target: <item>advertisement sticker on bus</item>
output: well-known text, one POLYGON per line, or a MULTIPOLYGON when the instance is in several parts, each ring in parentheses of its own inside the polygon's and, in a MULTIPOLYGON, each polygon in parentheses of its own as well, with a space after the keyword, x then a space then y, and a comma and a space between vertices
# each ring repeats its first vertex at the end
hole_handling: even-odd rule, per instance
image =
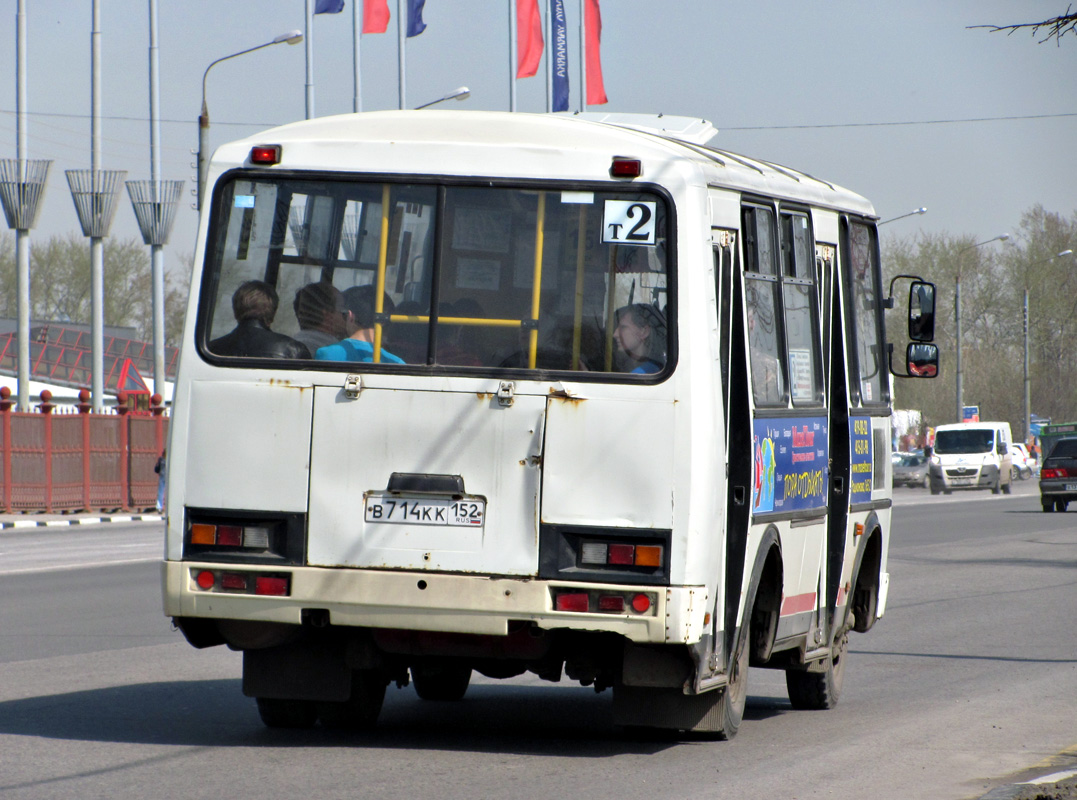
POLYGON ((801 511, 825 506, 828 475, 828 438, 826 417, 799 417, 795 418, 755 420, 753 427, 753 499, 752 508, 755 513, 801 511))

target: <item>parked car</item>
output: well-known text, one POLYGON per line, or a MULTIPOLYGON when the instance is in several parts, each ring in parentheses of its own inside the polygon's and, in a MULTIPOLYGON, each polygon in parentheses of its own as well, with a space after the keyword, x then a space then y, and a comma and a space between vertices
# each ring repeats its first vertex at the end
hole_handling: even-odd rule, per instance
POLYGON ((921 454, 907 453, 897 453, 900 459, 895 462, 893 468, 893 482, 895 486, 901 485, 913 487, 929 487, 929 462, 927 457, 921 454))
POLYGON ((1012 473, 1015 478, 1024 480, 1031 477, 1034 473, 1035 464, 1024 445, 1019 443, 1011 443, 1011 452, 1013 463, 1012 473))
POLYGON ((1077 437, 1059 439, 1041 465, 1039 485, 1043 512, 1057 511, 1062 512, 1066 511, 1069 502, 1077 499, 1077 437))

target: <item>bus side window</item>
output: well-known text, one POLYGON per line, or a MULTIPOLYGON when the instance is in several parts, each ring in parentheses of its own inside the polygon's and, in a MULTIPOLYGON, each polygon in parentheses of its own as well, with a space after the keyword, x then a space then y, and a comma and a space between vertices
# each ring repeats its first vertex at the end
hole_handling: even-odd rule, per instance
POLYGON ((746 206, 743 213, 745 240, 745 302, 754 400, 759 405, 783 405, 786 397, 786 382, 782 346, 782 329, 779 298, 780 290, 774 212, 768 208, 757 206, 746 206))
POLYGON ((819 403, 822 399, 818 312, 815 300, 814 249, 809 218, 806 213, 783 211, 781 215, 782 286, 789 365, 790 389, 794 405, 819 403))

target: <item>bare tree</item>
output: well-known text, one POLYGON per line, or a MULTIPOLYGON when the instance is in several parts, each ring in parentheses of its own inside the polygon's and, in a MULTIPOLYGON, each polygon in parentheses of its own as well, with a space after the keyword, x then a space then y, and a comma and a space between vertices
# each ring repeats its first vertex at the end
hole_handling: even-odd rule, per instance
POLYGON ((991 32, 1005 32, 1009 35, 1020 30, 1029 30, 1034 38, 1042 36, 1037 42, 1043 43, 1054 39, 1057 45, 1063 36, 1069 33, 1077 34, 1077 15, 1070 4, 1065 14, 1039 22, 1022 23, 1003 25, 984 25, 968 26, 972 28, 987 28, 991 32))

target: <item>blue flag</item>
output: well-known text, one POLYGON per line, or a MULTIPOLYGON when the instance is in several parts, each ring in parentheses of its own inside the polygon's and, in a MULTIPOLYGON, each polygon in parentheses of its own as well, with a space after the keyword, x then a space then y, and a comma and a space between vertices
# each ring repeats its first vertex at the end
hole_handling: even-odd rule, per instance
POLYGON ((569 85, 567 32, 566 19, 563 0, 550 0, 550 16, 552 29, 549 58, 551 62, 550 67, 552 75, 553 96, 552 101, 552 111, 557 112, 567 111, 569 107, 569 85))
POLYGON ((406 37, 412 37, 417 36, 425 30, 426 26, 422 19, 422 11, 426 0, 408 0, 407 30, 406 37))
POLYGON ((344 7, 344 0, 316 0, 314 14, 329 13, 339 13, 343 11, 344 7))

